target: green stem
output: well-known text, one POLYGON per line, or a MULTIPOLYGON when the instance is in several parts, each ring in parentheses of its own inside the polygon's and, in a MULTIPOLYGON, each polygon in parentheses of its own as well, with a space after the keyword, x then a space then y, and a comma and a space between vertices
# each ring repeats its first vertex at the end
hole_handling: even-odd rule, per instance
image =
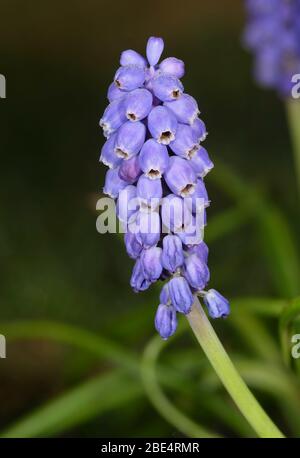
POLYGON ((291 99, 286 102, 286 106, 288 121, 291 133, 291 137, 293 146, 295 163, 297 179, 299 194, 300 192, 300 101, 291 99))
POLYGON ((177 407, 168 400, 161 389, 156 377, 155 362, 163 344, 161 339, 155 336, 146 347, 141 364, 141 375, 145 390, 149 398, 162 417, 168 422, 188 437, 201 438, 212 438, 219 437, 218 435, 195 422, 178 409, 177 407))
POLYGON ((201 306, 197 298, 196 298, 191 311, 187 316, 190 325, 197 339, 213 367, 223 384, 241 412, 259 436, 263 438, 283 438, 284 436, 264 411, 241 378, 234 366, 216 334, 201 306))

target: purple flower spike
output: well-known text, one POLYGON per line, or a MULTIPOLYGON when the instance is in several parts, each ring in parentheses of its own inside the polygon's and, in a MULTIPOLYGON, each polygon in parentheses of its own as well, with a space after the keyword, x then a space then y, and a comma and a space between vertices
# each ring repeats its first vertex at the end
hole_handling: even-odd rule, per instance
POLYGON ((192 125, 199 114, 200 113, 198 107, 197 103, 194 98, 187 94, 183 94, 179 99, 172 102, 165 102, 164 105, 172 111, 177 118, 178 122, 186 124, 192 125))
POLYGON ((118 129, 127 119, 125 115, 125 111, 124 102, 122 98, 115 100, 109 104, 104 113, 99 123, 103 130, 104 136, 108 137, 118 129))
POLYGON ((120 178, 118 172, 118 168, 114 168, 116 169, 109 169, 106 174, 105 179, 105 184, 103 190, 104 193, 108 195, 113 199, 117 198, 120 191, 125 188, 128 184, 120 178))
POLYGON ((213 318, 224 318, 228 316, 230 312, 230 308, 229 301, 224 297, 217 291, 215 289, 211 289, 204 295, 203 300, 208 310, 209 315, 213 318))
POLYGON ((155 210, 159 204, 162 196, 162 186, 161 179, 153 180, 144 175, 139 178, 137 185, 137 195, 140 199, 142 207, 150 209, 155 210))
POLYGON ((122 52, 120 58, 120 65, 123 66, 131 66, 131 65, 143 68, 145 68, 147 65, 146 59, 138 53, 135 51, 130 49, 122 52))
POLYGON ((199 148, 199 145, 195 138, 194 132, 190 126, 183 124, 178 123, 175 140, 170 144, 170 147, 175 154, 186 159, 191 159, 196 153, 199 148))
POLYGON ((150 37, 147 43, 146 52, 147 58, 150 65, 151 66, 155 66, 158 62, 160 58, 164 48, 164 42, 162 38, 156 37, 150 37))
POLYGON ((177 126, 177 122, 176 118, 172 112, 165 107, 161 106, 158 106, 152 109, 148 117, 148 128, 151 134, 158 142, 162 144, 167 145, 175 139, 175 137, 177 126))
POLYGON ((126 114, 127 119, 134 122, 139 121, 145 118, 149 113, 152 108, 152 104, 153 98, 151 93, 146 89, 141 88, 133 91, 128 94, 124 103, 126 114))
MULTIPOLYGON (((115 205, 120 227, 126 232, 124 238, 127 253, 135 262, 130 283, 135 292, 146 290, 152 283, 160 280, 164 282, 160 295, 160 304, 156 312, 155 327, 164 340, 175 332, 177 325, 176 312, 189 314, 194 300, 194 294, 199 294, 204 300, 212 317, 226 316, 229 312, 228 301, 214 290, 204 291, 210 275, 207 263, 208 257, 208 246, 202 241, 206 223, 206 208, 210 203, 203 179, 214 166, 207 152, 200 143, 206 139, 207 131, 204 122, 198 117, 199 111, 197 103, 194 98, 185 93, 180 79, 184 74, 184 62, 171 56, 158 63, 164 47, 163 39, 151 37, 147 44, 147 59, 131 49, 122 52, 120 59, 121 67, 117 70, 114 81, 109 87, 107 96, 110 103, 104 112, 100 124, 107 139, 101 151, 100 161, 109 167, 105 180, 104 192, 116 200, 115 205)), ((274 39, 274 24, 256 32, 261 27, 261 23, 252 28, 251 37, 253 48, 259 53, 265 53, 274 67, 277 62, 268 43, 274 39)), ((271 10, 264 10, 262 3, 276 1, 280 4, 284 0, 246 0, 251 14, 269 14, 271 10)), ((287 34, 280 42, 281 52, 295 52, 295 39, 287 34)), ((294 17, 291 13, 290 2, 286 2, 281 12, 287 22, 291 22, 294 17)), ((280 84, 285 92, 292 81, 287 82, 286 68, 279 76, 280 84)), ((270 77, 270 69, 264 67, 258 71, 265 76, 265 81, 270 77)), ((271 9, 278 18, 277 8, 271 9)), ((258 65, 265 65, 257 57, 258 65)), ((275 36, 280 36, 279 30, 275 30, 275 36)))
POLYGON ((167 148, 165 145, 157 143, 154 139, 148 139, 144 144, 142 148, 139 156, 139 160, 140 166, 142 170, 145 174, 145 176, 153 180, 161 178, 163 174, 168 166, 169 162, 169 157, 167 148))
POLYGON ((126 160, 133 156, 138 154, 145 140, 146 130, 145 125, 139 121, 134 123, 127 121, 122 125, 118 131, 115 146, 115 153, 117 156, 126 160))
POLYGON ((244 45, 254 54, 254 77, 261 86, 277 90, 280 95, 287 98, 292 96, 292 77, 300 72, 300 35, 299 31, 300 15, 300 11, 299 0, 288 1, 282 0, 271 0, 265 1, 251 0, 247 0, 246 4, 247 14, 247 22, 243 38, 244 45))
POLYGON ((174 156, 170 158, 169 165, 164 175, 167 184, 172 192, 183 197, 189 197, 194 193, 196 184, 196 175, 193 169, 189 164, 189 162, 179 157, 174 156))
POLYGON ((162 72, 163 73, 172 75, 180 79, 184 76, 185 70, 185 66, 183 61, 174 57, 170 57, 165 59, 160 63, 159 67, 162 72))
POLYGON ((142 86, 145 80, 145 70, 142 68, 135 65, 127 65, 129 66, 120 67, 115 75, 114 81, 117 87, 122 90, 127 91, 131 91, 138 88, 142 86))
POLYGON ((116 139, 116 134, 113 134, 105 143, 102 148, 100 158, 100 160, 102 163, 110 168, 114 168, 118 167, 121 163, 122 159, 117 157, 114 152, 115 141, 116 139))
POLYGON ((209 270, 207 266, 200 257, 196 254, 191 254, 185 259, 184 272, 184 276, 188 282, 191 287, 199 291, 203 290, 208 282, 210 277, 209 270))
POLYGON ((170 272, 174 273, 178 268, 182 266, 184 261, 184 257, 182 243, 180 239, 177 235, 166 235, 163 240, 163 247, 161 261, 164 268, 170 272))
POLYGON ((161 259, 162 249, 154 246, 148 249, 142 251, 141 255, 141 259, 144 275, 147 280, 151 282, 154 282, 158 280, 162 272, 163 266, 162 268, 161 259))
POLYGON ((123 161, 114 153, 115 157, 122 161, 122 162, 119 168, 119 177, 130 184, 134 184, 138 179, 142 172, 139 163, 139 157, 136 155, 131 157, 130 159, 123 161))
POLYGON ((191 127, 194 134, 195 139, 197 143, 201 142, 205 140, 208 134, 206 128, 205 124, 200 118, 196 118, 191 127))
POLYGON ((148 212, 139 211, 136 220, 133 224, 135 228, 136 232, 136 237, 139 243, 145 248, 149 248, 156 245, 160 239, 160 235, 161 227, 159 214, 156 211, 148 212))
POLYGON ((174 76, 166 74, 161 74, 154 78, 152 84, 152 89, 155 95, 159 100, 164 101, 171 101, 179 99, 185 89, 179 79, 174 76))
POLYGON ((133 234, 129 232, 126 232, 124 238, 127 253, 131 259, 136 259, 140 256, 142 249, 142 245, 138 242, 136 238, 136 234, 133 234))
POLYGON ((169 285, 169 291, 171 302, 177 311, 184 314, 188 314, 191 310, 192 305, 194 301, 194 298, 190 288, 185 278, 181 277, 175 277, 170 280, 169 285))
POLYGON ((131 287, 133 288, 135 292, 147 290, 146 289, 150 286, 151 282, 147 280, 146 280, 144 276, 142 264, 140 259, 139 257, 136 261, 132 274, 130 282, 131 287))
POLYGON ((176 311, 174 307, 169 305, 161 304, 158 307, 155 318, 155 327, 160 336, 165 340, 172 336, 175 332, 177 328, 177 322, 176 311))
POLYGON ((108 89, 107 96, 109 102, 113 102, 113 101, 121 98, 125 96, 127 93, 121 90, 116 86, 114 82, 112 83, 111 83, 108 89))
POLYGON ((190 165, 192 166, 198 177, 199 177, 203 179, 210 171, 214 166, 214 165, 209 156, 206 149, 204 147, 200 146, 197 151, 192 157, 190 161, 190 165))

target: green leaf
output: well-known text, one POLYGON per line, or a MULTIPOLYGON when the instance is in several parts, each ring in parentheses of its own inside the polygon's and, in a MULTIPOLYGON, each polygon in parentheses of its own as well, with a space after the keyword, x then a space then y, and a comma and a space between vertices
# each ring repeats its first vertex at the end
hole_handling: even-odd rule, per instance
POLYGON ((236 208, 231 208, 220 213, 211 218, 205 232, 205 240, 209 243, 222 237, 223 237, 237 229, 247 222, 249 219, 249 212, 246 208, 242 207, 234 207, 236 208))
POLYGON ((299 317, 300 313, 300 296, 290 302, 283 310, 280 317, 279 324, 279 331, 284 360, 289 365, 291 355, 290 351, 291 345, 291 329, 294 321, 299 317))
POLYGON ((191 419, 178 409, 174 404, 170 402, 161 389, 157 380, 155 364, 159 354, 165 343, 159 336, 155 336, 146 347, 141 364, 141 375, 145 390, 151 402, 163 418, 188 437, 203 438, 208 438, 219 437, 215 433, 207 429, 193 420, 191 419))
POLYGON ((107 411, 125 404, 134 400, 143 394, 142 386, 139 381, 127 375, 123 371, 117 370, 115 372, 100 375, 79 385, 34 411, 29 415, 19 420, 1 434, 1 437, 12 438, 25 438, 55 435, 61 433, 102 414, 107 411))
POLYGON ((262 242, 262 247, 265 253, 269 268, 272 274, 278 293, 286 297, 292 298, 299 294, 300 290, 300 275, 299 262, 297 256, 297 248, 291 232, 285 219, 279 210, 270 205, 266 206, 258 215, 260 234, 262 242))
POLYGON ((99 358, 104 357, 126 369, 136 372, 137 368, 136 356, 130 352, 125 350, 116 343, 99 335, 76 326, 50 321, 24 321, 26 320, 7 323, 0 323, 0 331, 5 335, 7 339, 23 339, 21 338, 32 339, 39 338, 50 339, 58 342, 75 346, 90 352, 99 358))
POLYGON ((214 182, 218 186, 230 197, 236 201, 239 206, 244 206, 256 219, 262 243, 262 248, 276 288, 278 293, 282 296, 292 298, 300 293, 300 281, 299 283, 300 272, 299 259, 297 255, 297 246, 290 228, 283 214, 272 204, 265 198, 264 194, 257 189, 252 185, 243 180, 238 176, 227 166, 218 161, 214 172, 211 177, 214 182))
POLYGON ((300 196, 300 121, 299 123, 300 117, 300 101, 298 100, 289 99, 286 103, 287 115, 291 134, 291 138, 293 146, 295 162, 295 169, 299 192, 299 198, 300 196))

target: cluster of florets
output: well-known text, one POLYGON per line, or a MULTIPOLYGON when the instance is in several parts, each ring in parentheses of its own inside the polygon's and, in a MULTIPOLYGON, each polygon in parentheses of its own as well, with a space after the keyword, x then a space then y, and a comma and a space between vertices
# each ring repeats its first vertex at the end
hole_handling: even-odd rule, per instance
POLYGON ((254 70, 254 74, 257 81, 263 86, 276 89, 282 96, 290 96, 293 85, 295 84, 294 75, 300 74, 300 0, 246 0, 247 19, 248 19, 244 35, 244 43, 254 54, 255 59, 254 70))
POLYGON ((177 325, 176 313, 189 314, 194 300, 194 293, 202 296, 212 318, 225 317, 229 312, 229 302, 215 290, 204 291, 210 275, 207 265, 208 249, 203 240, 203 228, 206 223, 205 208, 210 204, 203 179, 213 166, 206 150, 201 143, 207 136, 205 124, 199 117, 198 105, 194 98, 184 92, 184 87, 180 80, 184 74, 184 62, 171 56, 158 64, 164 45, 162 38, 151 37, 147 44, 147 60, 135 51, 126 49, 121 55, 120 62, 121 66, 116 72, 113 83, 109 87, 107 97, 110 102, 99 122, 107 139, 102 149, 100 160, 109 167, 105 180, 104 192, 116 201, 116 212, 125 229, 125 244, 128 255, 135 260, 130 283, 134 291, 142 291, 158 280, 170 280, 164 283, 160 297, 160 304, 156 313, 155 326, 162 337, 167 338, 175 332, 177 325))

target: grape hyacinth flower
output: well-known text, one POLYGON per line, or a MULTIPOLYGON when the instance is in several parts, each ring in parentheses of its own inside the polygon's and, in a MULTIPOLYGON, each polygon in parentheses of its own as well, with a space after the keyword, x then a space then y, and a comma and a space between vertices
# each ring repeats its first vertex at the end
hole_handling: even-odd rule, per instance
POLYGON ((127 50, 121 53, 120 66, 108 90, 107 96, 109 103, 100 121, 106 140, 101 152, 100 161, 108 167, 103 191, 117 202, 116 208, 117 216, 125 228, 125 246, 129 257, 135 260, 130 283, 135 292, 143 291, 158 280, 164 282, 161 290, 160 301, 155 318, 155 327, 163 339, 170 337, 176 330, 178 313, 189 314, 197 294, 202 298, 212 319, 229 315, 229 302, 215 290, 204 291, 210 276, 207 264, 208 248, 203 239, 203 228, 206 223, 205 209, 210 203, 203 179, 214 166, 202 143, 207 135, 205 124, 199 117, 200 112, 196 100, 184 92, 184 86, 180 80, 185 74, 184 62, 171 56, 159 62, 165 44, 161 38, 151 37, 148 41, 146 50, 147 60, 135 51, 127 50))
POLYGON ((278 93, 284 97, 290 97, 293 85, 292 76, 300 73, 300 4, 299 0, 245 0, 247 19, 247 24, 244 32, 243 41, 245 45, 254 55, 254 76, 258 83, 262 86, 275 89, 278 93))

